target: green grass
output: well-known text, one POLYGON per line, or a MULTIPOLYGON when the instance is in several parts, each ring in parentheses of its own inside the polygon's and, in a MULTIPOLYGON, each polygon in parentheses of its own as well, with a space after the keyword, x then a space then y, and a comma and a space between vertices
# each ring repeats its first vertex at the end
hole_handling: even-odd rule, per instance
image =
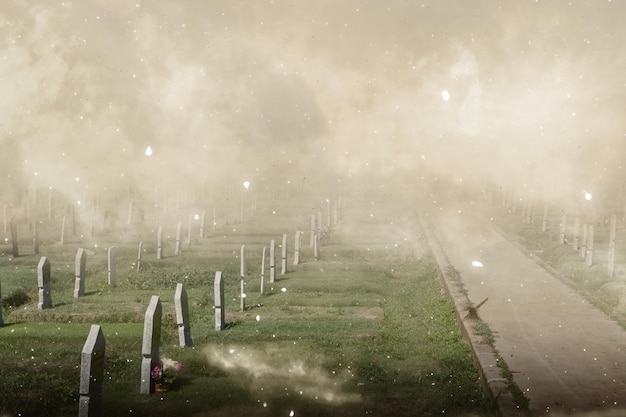
POLYGON ((222 416, 237 415, 260 416, 288 415, 293 410, 296 416, 418 415, 493 416, 495 412, 482 392, 468 346, 463 341, 455 319, 453 305, 440 288, 431 256, 415 257, 416 245, 427 245, 419 231, 407 222, 378 210, 374 219, 364 216, 369 213, 345 212, 345 222, 331 230, 328 244, 320 248, 320 260, 314 260, 306 234, 303 238, 303 264, 293 267, 291 251, 295 229, 308 230, 310 215, 281 218, 269 213, 223 229, 189 247, 180 256, 172 256, 173 244, 168 242, 169 257, 156 261, 150 228, 132 234, 133 238, 144 240, 146 250, 139 273, 135 270, 136 246, 131 240, 116 242, 108 235, 108 244, 85 240, 66 245, 42 245, 41 253, 49 256, 52 266, 52 297, 54 309, 37 311, 36 267, 39 257, 27 254, 16 259, 0 255, 3 296, 26 293, 31 301, 3 310, 6 324, 0 331, 0 414, 64 416, 77 414, 80 353, 91 323, 100 324, 107 342, 103 399, 103 416, 222 416), (185 366, 170 393, 139 396, 141 351, 144 312, 152 294, 160 295, 163 305, 161 355, 181 361, 185 366), (269 260, 266 264, 265 295, 260 295, 261 251, 274 238, 278 247, 283 233, 287 233, 290 251, 287 275, 280 275, 280 250, 277 251, 277 282, 269 284, 269 260), (193 348, 179 348, 173 299, 176 282, 184 282, 189 297, 193 348), (227 330, 215 333, 213 313, 213 281, 216 270, 225 272, 227 330), (73 298, 75 250, 82 244, 90 248, 85 297, 73 298), (118 285, 111 289, 106 283, 106 244, 118 246, 118 285), (239 260, 241 244, 246 244, 246 311, 239 311, 239 260))

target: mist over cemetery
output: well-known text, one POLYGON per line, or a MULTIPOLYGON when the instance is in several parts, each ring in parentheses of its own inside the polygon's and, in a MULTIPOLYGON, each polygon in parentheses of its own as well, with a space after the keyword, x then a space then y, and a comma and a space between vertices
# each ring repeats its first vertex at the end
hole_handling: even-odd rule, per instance
POLYGON ((603 417, 626 411, 626 380, 620 368, 626 313, 626 227, 624 47, 623 2, 458 1, 386 2, 280 0, 187 2, 96 0, 89 2, 7 1, 0 6, 0 295, 0 416, 400 416, 518 416, 598 412, 603 417), (583 343, 601 323, 619 326, 594 357, 583 343), (582 312, 575 316, 565 309, 567 295, 582 312), (564 310, 562 321, 558 310, 541 317, 546 306, 564 310), (553 293, 534 293, 550 283, 553 293))

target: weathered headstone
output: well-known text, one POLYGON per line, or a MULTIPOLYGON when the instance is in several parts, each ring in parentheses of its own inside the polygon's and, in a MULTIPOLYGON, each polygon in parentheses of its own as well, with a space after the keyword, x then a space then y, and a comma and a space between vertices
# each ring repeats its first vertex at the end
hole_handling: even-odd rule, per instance
POLYGON ((2 313, 2 296, 1 285, 1 281, 0 283, 0 326, 1 328, 4 324, 2 313))
POLYGON ((182 252, 181 243, 182 223, 182 221, 179 221, 177 225, 176 233, 176 237, 175 254, 176 255, 180 254, 182 252))
POLYGON ((39 255, 39 226, 37 221, 36 220, 33 224, 33 250, 35 255, 39 255))
POLYGON ((81 352, 81 366, 79 396, 79 417, 89 417, 100 416, 102 412, 101 410, 104 373, 104 363, 106 342, 101 329, 99 325, 92 325, 88 336, 81 352))
POLYGON ((76 298, 84 296, 85 288, 85 283, 86 275, 85 277, 86 265, 86 253, 83 248, 79 248, 76 255, 75 264, 75 277, 76 275, 75 284, 74 297, 76 298))
POLYGON ((178 325, 179 343, 180 347, 192 346, 192 340, 190 330, 189 310, 187 293, 183 283, 178 283, 176 288, 175 297, 176 320, 178 325))
POLYGON ((282 238, 281 257, 281 275, 285 275, 287 271, 287 235, 283 234, 282 238))
POLYGON ((588 237, 588 225, 583 223, 582 228, 582 237, 580 247, 580 257, 585 258, 586 256, 587 245, 588 237))
POLYGON ((274 283, 276 278, 275 273, 275 264, 276 260, 275 247, 275 240, 271 240, 270 245, 270 252, 269 256, 270 266, 270 283, 274 283))
POLYGON ((115 246, 111 246, 107 252, 108 257, 108 274, 109 278, 108 282, 111 287, 115 287, 117 284, 117 278, 116 251, 115 246))
POLYGON ((260 294, 263 295, 264 293, 264 289, 265 271, 265 267, 266 251, 267 247, 263 247, 261 265, 261 275, 260 290, 260 294))
POLYGON ((66 216, 64 215, 62 219, 61 238, 61 242, 60 240, 61 245, 64 245, 65 243, 65 234, 66 224, 65 226, 66 220, 66 216))
POLYGON ((300 239, 301 233, 300 231, 296 231, 295 235, 294 244, 294 265, 298 265, 300 261, 300 243, 301 245, 300 239))
POLYGON ((162 226, 159 226, 157 234, 157 259, 162 259, 163 257, 163 245, 162 247, 163 241, 163 231, 162 226))
POLYGON ((162 313, 162 308, 159 296, 153 295, 145 314, 142 350, 141 379, 140 394, 149 394, 153 392, 154 388, 154 384, 151 377, 151 372, 153 368, 160 360, 160 348, 162 313))
POLYGON ((15 219, 11 218, 9 226, 10 227, 10 231, 12 247, 12 253, 14 258, 18 257, 19 255, 18 240, 17 227, 17 223, 15 219))
POLYGON ((617 218, 615 214, 612 213, 610 223, 610 237, 609 242, 608 265, 608 276, 613 277, 614 272, 615 250, 616 229, 617 225, 617 218))
POLYGON ((310 247, 313 248, 314 246, 315 233, 316 227, 315 228, 316 219, 315 215, 311 215, 310 234, 310 247))
POLYGON ((142 259, 143 249, 143 242, 139 242, 138 249, 137 261, 136 270, 140 272, 142 259))
POLYGON ((246 285, 245 280, 245 245, 241 245, 240 262, 240 305, 241 311, 245 311, 245 300, 246 296, 245 285, 246 285))
POLYGON ((46 256, 40 258, 37 270, 38 270, 38 280, 39 298, 38 309, 47 309, 52 307, 51 292, 51 269, 50 262, 46 256))
POLYGON ((587 244, 586 255, 586 262, 587 266, 591 267, 593 265, 593 261, 594 239, 594 227, 591 225, 589 225, 588 228, 587 244))
POLYGON ((223 275, 221 271, 216 271, 215 275, 214 286, 214 297, 215 319, 215 327, 216 331, 224 330, 226 326, 225 319, 224 287, 223 275))

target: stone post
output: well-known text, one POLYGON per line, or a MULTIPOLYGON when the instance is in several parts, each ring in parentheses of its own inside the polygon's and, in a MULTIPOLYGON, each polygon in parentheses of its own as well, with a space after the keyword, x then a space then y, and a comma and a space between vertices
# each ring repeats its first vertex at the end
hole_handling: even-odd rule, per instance
POLYGON ((99 325, 92 325, 88 336, 81 352, 81 365, 79 395, 79 417, 97 417, 101 416, 102 392, 104 376, 104 363, 106 342, 101 329, 99 325))
POLYGON ((315 228, 316 219, 315 215, 313 215, 311 216, 310 235, 310 247, 313 248, 314 246, 315 234, 316 226, 315 228))
POLYGON ((47 309, 52 307, 51 294, 51 267, 48 258, 44 256, 45 257, 41 257, 38 266, 38 278, 39 298, 38 309, 42 310, 47 309))
POLYGON ((318 257, 319 253, 318 254, 319 248, 319 233, 315 233, 314 240, 314 257, 317 261, 318 257))
POLYGON ((85 288, 85 283, 86 257, 86 253, 83 248, 79 248, 76 255, 75 264, 75 277, 76 275, 75 284, 74 297, 76 298, 84 296, 85 288))
POLYGON ((66 216, 64 215, 62 219, 61 238, 61 245, 64 245, 65 243, 65 239, 66 221, 66 216))
POLYGON ((188 299, 186 289, 182 283, 178 283, 176 288, 175 297, 176 320, 178 326, 179 344, 182 347, 192 346, 192 340, 190 330, 188 299))
POLYGON ((215 275, 214 286, 214 297, 215 319, 215 327, 216 331, 224 330, 226 326, 225 319, 224 289, 224 284, 223 275, 221 271, 216 271, 215 275))
POLYGON ((154 366, 159 362, 160 358, 159 352, 161 335, 162 307, 159 296, 153 295, 145 314, 144 325, 142 349, 141 379, 140 394, 151 394, 154 390, 154 384, 151 376, 151 372, 154 366))
POLYGON ((300 261, 300 237, 301 233, 300 231, 296 231, 295 235, 294 244, 294 265, 298 265, 300 261))
POLYGON ((241 311, 245 311, 245 300, 246 296, 245 287, 245 245, 241 245, 240 268, 240 305, 241 311))
POLYGON ((12 253, 14 258, 17 258, 19 255, 18 240, 17 227, 17 223, 15 219, 11 218, 9 223, 11 239, 12 247, 12 253))
POLYGON ((270 245, 270 252, 269 256, 270 266, 270 283, 274 283, 275 281, 275 260, 276 262, 275 255, 275 240, 271 240, 270 245))
POLYGON ((139 242, 138 249, 137 261, 136 270, 140 272, 142 259, 143 249, 143 242, 139 242))
POLYGON ((107 255, 108 253, 108 284, 112 287, 116 287, 116 247, 112 246, 113 247, 108 248, 107 255))
POLYGON ((587 266, 591 267, 593 265, 593 261, 594 239, 594 227, 591 225, 589 225, 588 228, 587 244, 586 255, 586 262, 587 266))
POLYGON ((179 221, 177 225, 176 234, 176 238, 175 255, 177 255, 181 253, 182 252, 181 245, 182 222, 183 221, 179 221))
POLYGON ((264 293, 264 289, 265 269, 266 249, 268 248, 264 247, 263 246, 261 265, 261 275, 260 290, 260 294, 263 295, 264 293))
POLYGON ((613 278, 614 272, 615 250, 615 245, 617 221, 616 214, 612 214, 610 222, 610 237, 609 241, 608 264, 608 276, 613 278))
POLYGON ((162 226, 159 226, 157 234, 157 259, 163 259, 163 230, 162 226))
POLYGON ((287 235, 283 234, 282 238, 281 255, 281 275, 285 275, 287 271, 287 235))

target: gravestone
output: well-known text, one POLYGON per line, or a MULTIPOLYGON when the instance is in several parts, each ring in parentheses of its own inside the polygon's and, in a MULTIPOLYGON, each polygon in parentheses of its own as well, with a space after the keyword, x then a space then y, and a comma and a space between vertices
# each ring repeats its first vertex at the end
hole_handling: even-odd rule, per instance
POLYGON ((179 344, 181 347, 192 346, 192 341, 190 331, 189 310, 187 292, 183 284, 178 282, 176 289, 175 296, 175 301, 176 319, 178 327, 179 340, 179 344))
POLYGON ((14 258, 15 258, 19 256, 18 240, 17 229, 17 223, 15 219, 11 218, 9 225, 10 229, 11 240, 12 246, 12 253, 14 258))
POLYGON ((264 293, 264 289, 265 269, 266 249, 268 248, 264 247, 263 248, 262 254, 261 269, 261 275, 260 290, 260 294, 263 295, 264 293))
POLYGON ((200 225, 199 238, 202 239, 205 237, 205 223, 206 211, 203 211, 201 215, 201 221, 200 225))
POLYGON ((240 268, 240 305, 241 311, 245 311, 245 300, 246 296, 245 289, 245 245, 241 245, 240 268))
POLYGON ((162 307, 159 296, 153 295, 145 314, 142 350, 141 377, 140 394, 151 394, 154 390, 154 384, 151 376, 151 372, 154 366, 159 362, 160 358, 159 352, 161 335, 162 307))
POLYGON ((136 270, 139 271, 140 271, 141 267, 142 256, 143 250, 143 242, 139 242, 138 249, 137 261, 136 270))
POLYGON ((108 249, 108 284, 112 287, 116 287, 116 247, 113 246, 108 249))
POLYGON ((85 283, 86 275, 85 277, 86 263, 86 253, 83 248, 79 248, 76 255, 75 264, 75 277, 76 275, 75 284, 74 297, 76 298, 84 296, 85 288, 85 283))
POLYGON ((594 239, 594 227, 591 225, 589 225, 588 228, 587 244, 586 255, 586 262, 587 266, 591 267, 593 265, 593 261, 594 239))
POLYGON ((223 275, 221 271, 216 271, 215 275, 214 286, 214 297, 215 319, 215 327, 216 331, 224 330, 226 326, 225 319, 224 287, 223 275))
POLYGON ((162 240, 163 235, 163 231, 162 226, 159 226, 157 234, 157 259, 162 259, 163 257, 163 248, 162 244, 163 238, 162 240))
POLYGON ((294 265, 299 265, 300 259, 300 243, 301 245, 300 239, 301 233, 300 231, 296 231, 295 235, 294 246, 294 265))
POLYGON ((176 233, 176 237, 175 254, 176 255, 180 254, 182 252, 181 245, 182 222, 183 221, 179 221, 177 225, 176 233))
POLYGON ((316 229, 315 228, 316 218, 314 214, 312 215, 311 215, 310 234, 310 248, 313 248, 314 246, 315 232, 316 229))
POLYGON ((81 366, 80 377, 79 400, 79 417, 88 417, 101 416, 102 393, 104 374, 104 364, 106 343, 101 329, 99 325, 92 325, 88 336, 81 353, 81 366))
POLYGON ((38 270, 38 278, 39 298, 38 309, 42 310, 45 309, 52 308, 51 293, 51 267, 50 262, 46 256, 40 258, 37 270, 38 270))
POLYGON ((35 255, 39 255, 39 226, 37 221, 36 220, 33 224, 33 251, 35 255))
POLYGON ((65 226, 66 220, 66 216, 64 215, 62 219, 61 241, 61 245, 64 245, 65 243, 65 234, 66 224, 65 226))
POLYGON ((2 313, 2 296, 1 285, 1 281, 0 283, 0 326, 1 328, 4 324, 2 313))
POLYGON ((274 283, 275 281, 275 260, 276 262, 275 255, 275 240, 271 240, 270 245, 270 253, 269 257, 270 265, 270 283, 274 283))
POLYGON ((281 255, 281 275, 285 275, 287 270, 287 235, 283 233, 282 240, 282 245, 281 250, 282 248, 281 255))

